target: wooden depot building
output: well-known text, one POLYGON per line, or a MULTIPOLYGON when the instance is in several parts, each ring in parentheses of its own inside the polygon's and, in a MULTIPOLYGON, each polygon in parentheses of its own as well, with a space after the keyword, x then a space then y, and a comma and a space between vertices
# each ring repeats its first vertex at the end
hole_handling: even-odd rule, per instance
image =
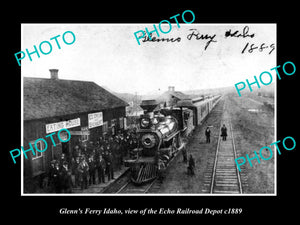
MULTIPOLYGON (((42 152, 36 151, 34 156, 30 150, 27 153, 28 160, 24 158, 24 192, 33 192, 31 183, 38 180, 40 176, 46 173, 51 160, 59 158, 62 153, 70 154, 75 145, 98 140, 100 136, 107 134, 114 134, 119 130, 123 130, 125 120, 126 112, 125 108, 128 104, 100 86, 93 82, 88 81, 70 80, 58 79, 58 69, 50 69, 51 79, 26 77, 23 78, 23 144, 24 150, 29 149, 29 142, 33 146, 36 139, 43 138, 47 141, 48 147, 46 151, 42 152), (71 138, 69 142, 60 142, 56 135, 53 135, 56 146, 53 145, 50 138, 44 138, 48 134, 59 131, 62 127, 68 129, 71 134, 71 138)), ((40 149, 44 149, 44 142, 37 143, 40 149)))

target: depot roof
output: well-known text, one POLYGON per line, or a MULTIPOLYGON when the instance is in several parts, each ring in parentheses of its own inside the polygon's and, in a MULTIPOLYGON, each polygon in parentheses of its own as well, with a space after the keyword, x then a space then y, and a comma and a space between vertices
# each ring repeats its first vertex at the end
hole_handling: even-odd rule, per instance
POLYGON ((53 79, 24 77, 23 83, 24 85, 24 96, 23 100, 24 114, 24 120, 31 120, 65 115, 110 109, 118 107, 124 107, 128 105, 127 103, 93 82, 88 81, 53 79))

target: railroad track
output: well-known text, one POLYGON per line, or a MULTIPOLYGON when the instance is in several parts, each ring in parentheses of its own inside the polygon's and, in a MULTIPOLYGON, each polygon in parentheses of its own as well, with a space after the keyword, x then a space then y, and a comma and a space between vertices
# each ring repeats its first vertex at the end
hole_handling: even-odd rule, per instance
POLYGON ((103 189, 102 193, 115 194, 143 194, 148 193, 151 188, 151 192, 155 192, 155 190, 160 188, 160 182, 156 179, 155 179, 151 182, 140 185, 135 185, 130 179, 130 170, 128 170, 120 177, 114 182, 110 185, 104 190, 103 189))
POLYGON ((241 178, 240 172, 239 172, 235 163, 235 160, 238 156, 235 146, 234 137, 234 133, 232 128, 230 116, 226 109, 226 100, 224 99, 222 114, 220 114, 221 120, 219 128, 218 136, 218 140, 217 144, 216 151, 211 153, 208 158, 206 171, 204 174, 204 187, 202 191, 205 193, 216 194, 239 194, 243 193, 241 178), (227 140, 223 141, 221 137, 221 127, 224 123, 227 128, 227 140))
POLYGON ((101 193, 112 194, 139 194, 154 193, 158 190, 159 190, 161 186, 161 182, 156 178, 152 181, 144 184, 139 185, 135 185, 130 179, 131 175, 130 169, 127 170, 127 171, 111 184, 106 187, 101 193))
POLYGON ((219 136, 215 158, 212 176, 210 188, 210 193, 221 194, 239 194, 243 193, 241 179, 239 171, 236 165, 235 160, 237 156, 234 139, 233 131, 230 116, 226 109, 226 103, 224 103, 224 108, 223 117, 221 121, 221 127, 224 123, 227 128, 227 132, 228 136, 226 141, 221 140, 221 130, 219 136))
POLYGON ((116 193, 117 194, 143 194, 148 193, 148 192, 154 185, 157 182, 155 178, 152 182, 147 183, 140 185, 136 185, 131 181, 130 180, 123 185, 116 193))
POLYGON ((116 193, 126 184, 127 184, 130 179, 131 173, 129 169, 127 171, 118 178, 111 184, 109 184, 104 190, 103 189, 101 193, 116 193))

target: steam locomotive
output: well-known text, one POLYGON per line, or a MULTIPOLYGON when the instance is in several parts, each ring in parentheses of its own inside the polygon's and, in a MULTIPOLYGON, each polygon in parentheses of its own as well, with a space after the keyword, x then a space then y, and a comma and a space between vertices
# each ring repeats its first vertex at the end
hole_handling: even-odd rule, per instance
POLYGON ((138 137, 139 141, 137 148, 133 150, 133 158, 125 160, 125 165, 130 166, 132 183, 141 184, 150 181, 158 177, 161 177, 171 160, 177 153, 185 147, 185 143, 184 139, 193 131, 194 127, 200 124, 201 122, 208 114, 217 102, 220 96, 218 96, 206 100, 202 98, 201 103, 197 102, 189 101, 178 102, 174 107, 164 107, 160 108, 158 103, 154 100, 143 100, 140 106, 144 110, 144 114, 140 116, 139 121, 138 137))
POLYGON ((189 109, 181 107, 171 108, 164 108, 154 111, 159 106, 155 100, 144 100, 140 106, 144 111, 139 120, 139 128, 137 132, 139 139, 139 146, 134 151, 134 159, 130 159, 126 160, 125 165, 131 167, 131 180, 136 184, 141 184, 153 180, 167 168, 168 164, 178 151, 180 151, 184 146, 183 138, 188 135, 188 124, 191 123, 193 116, 192 117, 193 112, 189 109))

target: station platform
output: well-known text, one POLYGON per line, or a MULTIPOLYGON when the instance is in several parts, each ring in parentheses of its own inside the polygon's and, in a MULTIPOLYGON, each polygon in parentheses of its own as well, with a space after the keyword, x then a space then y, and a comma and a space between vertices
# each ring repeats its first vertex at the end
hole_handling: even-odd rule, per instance
MULTIPOLYGON (((105 176, 105 183, 102 183, 98 184, 98 180, 97 171, 96 174, 96 184, 89 185, 87 189, 83 189, 82 191, 81 187, 77 187, 72 189, 72 194, 94 194, 101 193, 110 185, 114 182, 130 168, 123 166, 122 166, 120 170, 114 171, 114 179, 112 179, 109 181, 107 181, 107 176, 105 176)), ((72 175, 73 183, 75 183, 75 179, 72 175)))

